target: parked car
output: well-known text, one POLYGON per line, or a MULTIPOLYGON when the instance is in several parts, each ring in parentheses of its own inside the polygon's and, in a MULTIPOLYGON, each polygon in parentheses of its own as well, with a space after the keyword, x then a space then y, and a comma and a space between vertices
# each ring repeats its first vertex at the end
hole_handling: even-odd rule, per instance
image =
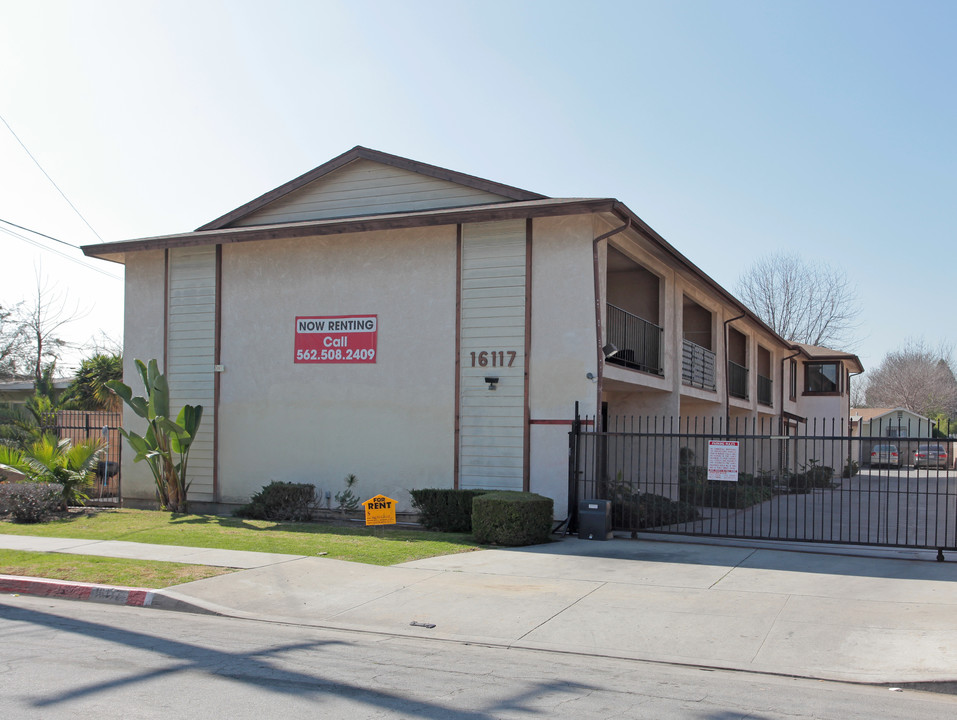
POLYGON ((948 455, 943 446, 939 444, 922 444, 913 452, 912 463, 914 468, 927 467, 933 467, 945 469, 947 467, 948 455))
POLYGON ((880 465, 900 467, 900 454, 897 446, 892 444, 880 444, 872 447, 870 459, 870 464, 875 467, 880 465))

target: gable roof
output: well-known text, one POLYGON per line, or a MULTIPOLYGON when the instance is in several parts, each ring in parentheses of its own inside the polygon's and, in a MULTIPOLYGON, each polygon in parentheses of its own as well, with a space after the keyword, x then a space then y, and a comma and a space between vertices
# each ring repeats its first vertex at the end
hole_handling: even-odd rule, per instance
MULTIPOLYGON (((448 184, 457 185, 487 194, 482 204, 506 201, 525 201, 546 199, 546 196, 511 186, 360 146, 356 146, 350 150, 306 173, 274 189, 222 216, 198 228, 197 231, 217 230, 243 223, 260 211, 319 181, 329 178, 333 174, 351 164, 363 160, 415 174, 448 184)), ((461 202, 460 205, 474 205, 476 202, 461 202)), ((425 207, 417 207, 409 209, 432 209, 425 207)), ((315 217, 306 219, 321 219, 315 217)))
POLYGON ((863 422, 868 422, 896 413, 904 413, 917 418, 930 421, 930 419, 919 414, 901 407, 894 408, 851 408, 851 417, 858 418, 863 422))

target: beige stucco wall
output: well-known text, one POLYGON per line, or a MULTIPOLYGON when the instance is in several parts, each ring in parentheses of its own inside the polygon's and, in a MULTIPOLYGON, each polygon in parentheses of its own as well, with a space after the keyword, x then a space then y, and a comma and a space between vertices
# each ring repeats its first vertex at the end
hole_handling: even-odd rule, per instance
MULTIPOLYGON (((125 266, 126 281, 125 288, 124 354, 124 382, 133 389, 133 395, 142 396, 145 392, 134 362, 137 358, 146 363, 152 359, 157 359, 163 371, 164 349, 165 251, 158 250, 127 254, 125 266)), ((121 473, 122 492, 125 503, 136 505, 155 503, 155 481, 145 461, 133 463, 135 455, 124 439, 121 473)), ((145 420, 138 417, 124 403, 123 414, 123 427, 143 435, 146 428, 145 420)))
POLYGON ((593 263, 592 252, 593 223, 590 215, 572 217, 536 219, 533 224, 531 336, 529 388, 530 432, 530 490, 554 498, 556 517, 564 517, 567 507, 567 459, 568 435, 576 401, 582 415, 594 415, 597 407, 596 383, 586 377, 587 373, 597 374, 593 263), (566 420, 569 424, 542 424, 534 421, 566 420))
POLYGON ((222 502, 242 502, 271 480, 314 483, 334 495, 344 488, 343 477, 352 472, 360 479, 355 491, 364 499, 382 493, 397 500, 399 510, 410 509, 409 488, 451 487, 453 478, 455 350, 456 232, 453 225, 439 228, 355 234, 224 246, 222 268, 222 365, 219 428, 219 480, 222 502), (378 315, 378 344, 375 364, 294 364, 294 320, 297 315, 358 315, 378 315))

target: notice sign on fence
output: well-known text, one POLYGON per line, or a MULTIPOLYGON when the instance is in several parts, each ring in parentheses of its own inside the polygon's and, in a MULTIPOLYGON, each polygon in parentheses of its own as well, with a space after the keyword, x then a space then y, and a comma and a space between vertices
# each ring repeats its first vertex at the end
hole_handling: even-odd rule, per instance
POLYGON ((296 316, 295 321, 295 363, 375 363, 377 342, 377 315, 350 315, 348 316, 296 316))
POLYGON ((739 441, 709 441, 707 480, 731 481, 738 482, 739 455, 739 441))

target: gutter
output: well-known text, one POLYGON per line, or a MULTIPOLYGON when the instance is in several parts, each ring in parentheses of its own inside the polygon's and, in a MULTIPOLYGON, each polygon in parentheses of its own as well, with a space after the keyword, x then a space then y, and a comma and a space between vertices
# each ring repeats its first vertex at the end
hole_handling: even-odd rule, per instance
POLYGON ((603 375, 605 360, 603 348, 602 303, 602 298, 600 290, 600 276, 599 267, 598 244, 612 236, 625 231, 631 227, 631 218, 627 217, 624 225, 598 236, 593 239, 593 264, 595 299, 596 340, 597 362, 597 369, 596 390, 597 396, 595 426, 595 431, 600 433, 603 429, 601 421, 601 408, 603 389, 603 375))
POLYGON ((780 398, 780 404, 781 420, 782 427, 780 428, 783 435, 783 426, 785 417, 784 402, 784 386, 783 382, 784 372, 784 365, 786 361, 794 358, 801 354, 804 352, 798 349, 791 355, 781 359, 781 370, 780 375, 781 379, 780 398))

